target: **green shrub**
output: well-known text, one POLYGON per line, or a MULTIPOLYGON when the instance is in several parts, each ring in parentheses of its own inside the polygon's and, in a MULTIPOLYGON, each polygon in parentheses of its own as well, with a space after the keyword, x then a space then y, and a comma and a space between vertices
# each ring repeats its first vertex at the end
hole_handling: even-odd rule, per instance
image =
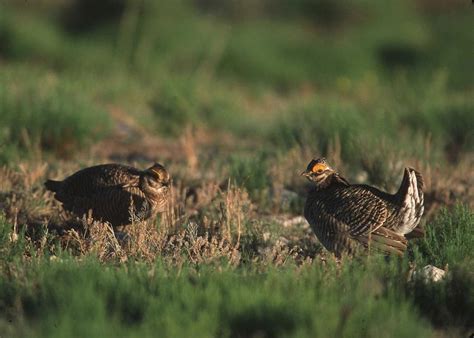
POLYGON ((158 131, 163 134, 175 136, 181 134, 186 126, 197 126, 209 130, 215 130, 225 132, 231 132, 241 135, 250 134, 255 129, 252 123, 254 118, 238 110, 238 101, 232 96, 216 85, 201 84, 196 80, 176 78, 175 80, 166 82, 160 85, 156 95, 151 101, 150 104, 158 131))
POLYGON ((456 329, 467 334, 474 324, 474 289, 472 286, 474 283, 474 276, 471 263, 462 268, 456 266, 450 270, 445 280, 437 283, 428 283, 422 278, 416 278, 412 284, 408 285, 407 289, 407 293, 422 314, 431 321, 434 327, 441 328, 449 328, 456 329))
POLYGON ((264 153, 259 153, 259 154, 251 157, 239 156, 234 156, 230 158, 230 177, 234 180, 237 185, 245 187, 252 197, 263 203, 264 196, 268 193, 268 189, 270 186, 270 179, 268 169, 267 155, 264 153))
MULTIPOLYGON (((0 274, 0 319, 10 313, 12 325, 18 325, 20 318, 15 311, 21 310, 25 319, 22 330, 34 332, 33 336, 69 336, 73 335, 106 336, 117 334, 124 336, 151 336, 159 332, 163 336, 188 336, 207 337, 214 336, 235 337, 248 336, 351 337, 355 336, 378 337, 382 334, 388 337, 430 337, 430 330, 407 300, 395 293, 395 289, 383 280, 396 278, 397 269, 381 269, 376 267, 381 263, 348 265, 340 271, 333 266, 308 266, 298 270, 290 266, 278 269, 268 268, 261 273, 249 268, 235 270, 223 269, 219 271, 202 265, 196 270, 184 266, 178 272, 159 263, 153 267, 133 263, 123 267, 102 266, 89 257, 78 263, 65 257, 61 261, 33 263, 17 270, 15 278, 0 274)), ((19 326, 15 326, 17 332, 21 332, 19 326)))
POLYGON ((8 148, 13 146, 27 151, 35 150, 38 145, 42 150, 52 151, 60 155, 67 156, 78 148, 89 144, 105 136, 109 130, 110 122, 107 113, 101 108, 72 87, 68 87, 68 83, 57 83, 54 77, 42 76, 21 77, 25 75, 17 72, 10 73, 5 72, 0 83, 0 138, 1 146, 8 148))
POLYGON ((474 225, 474 213, 467 206, 461 205, 456 205, 452 210, 442 209, 434 220, 426 225, 426 237, 419 244, 419 251, 423 258, 423 262, 437 266, 442 267, 448 264, 452 266, 460 265, 465 266, 474 265, 474 254, 472 249, 474 245, 474 235, 473 231, 474 225))
POLYGON ((439 268, 447 268, 448 274, 443 281, 436 283, 427 283, 423 276, 415 277, 414 282, 407 285, 407 295, 419 309, 420 313, 431 321, 435 327, 449 327, 459 329, 463 332, 473 327, 474 310, 474 276, 472 268, 474 264, 474 255, 472 249, 474 245, 474 236, 472 231, 474 226, 474 214, 469 207, 459 204, 451 210, 446 208, 442 209, 433 221, 426 224, 426 237, 422 240, 418 241, 414 249, 417 268, 421 268, 426 265, 433 265, 439 268))

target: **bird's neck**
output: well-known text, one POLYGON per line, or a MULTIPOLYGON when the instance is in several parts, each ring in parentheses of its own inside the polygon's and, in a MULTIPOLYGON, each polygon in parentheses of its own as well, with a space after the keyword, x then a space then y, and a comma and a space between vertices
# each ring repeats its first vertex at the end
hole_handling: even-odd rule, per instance
POLYGON ((149 184, 144 176, 143 175, 140 179, 140 188, 145 195, 146 199, 153 198, 158 195, 158 192, 149 185, 149 184))
POLYGON ((349 186, 350 184, 346 179, 337 173, 330 174, 327 178, 315 185, 316 190, 321 190, 333 187, 340 186, 349 186))
POLYGON ((148 186, 145 186, 143 190, 143 191, 145 194, 145 198, 149 200, 153 203, 157 202, 155 201, 159 199, 160 199, 162 194, 156 189, 154 189, 148 186))

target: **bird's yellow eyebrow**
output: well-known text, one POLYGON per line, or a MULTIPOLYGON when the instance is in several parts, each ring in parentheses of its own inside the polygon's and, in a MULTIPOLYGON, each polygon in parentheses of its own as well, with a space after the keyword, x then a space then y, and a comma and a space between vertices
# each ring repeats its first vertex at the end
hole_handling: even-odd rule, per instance
POLYGON ((322 163, 317 163, 319 164, 315 164, 312 168, 312 172, 317 172, 319 170, 325 170, 327 167, 327 165, 322 163))
POLYGON ((153 169, 150 169, 151 171, 155 173, 157 177, 160 177, 160 173, 155 169, 151 168, 153 169))

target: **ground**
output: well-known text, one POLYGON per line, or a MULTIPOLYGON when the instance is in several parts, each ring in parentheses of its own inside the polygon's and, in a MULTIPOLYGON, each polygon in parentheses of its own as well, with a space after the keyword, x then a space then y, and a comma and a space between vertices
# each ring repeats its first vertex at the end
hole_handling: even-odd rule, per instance
POLYGON ((469 55, 473 40, 471 6, 462 1, 384 1, 353 0, 339 4, 324 0, 287 2, 281 1, 105 1, 45 1, 41 3, 6 1, 0 5, 0 315, 0 336, 183 336, 276 337, 285 336, 332 337, 337 336, 450 337, 469 336, 474 330, 474 211, 474 129, 473 72, 469 55), (425 177, 425 238, 411 242, 405 258, 371 256, 337 261, 319 243, 301 214, 309 184, 299 175, 313 157, 323 156, 351 182, 371 184, 389 192, 397 191, 405 167, 417 168, 425 177), (146 168, 156 161, 165 165, 173 177, 172 199, 169 210, 155 219, 115 231, 105 224, 68 216, 43 185, 45 179, 62 179, 81 168, 100 163, 118 162, 146 168), (448 276, 441 282, 429 283, 416 271, 429 264, 445 269, 448 276))

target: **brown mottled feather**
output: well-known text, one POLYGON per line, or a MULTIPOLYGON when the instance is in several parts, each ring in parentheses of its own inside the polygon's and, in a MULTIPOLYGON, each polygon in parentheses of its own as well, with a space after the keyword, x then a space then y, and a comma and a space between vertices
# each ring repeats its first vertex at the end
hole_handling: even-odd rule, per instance
POLYGON ((130 224, 134 220, 143 220, 154 216, 159 212, 164 212, 168 196, 168 190, 169 176, 164 168, 160 165, 156 164, 147 170, 142 171, 132 167, 118 164, 104 164, 83 169, 61 181, 48 180, 45 184, 47 189, 55 192, 55 198, 63 204, 64 209, 80 216, 87 214, 91 211, 94 219, 108 222, 115 226, 130 224), (149 186, 145 181, 154 181, 157 185, 149 186), (159 178, 154 169, 164 173, 159 178))
POLYGON ((392 195, 367 185, 351 185, 337 173, 328 166, 325 160, 313 160, 303 174, 316 184, 308 195, 304 211, 305 216, 319 240, 327 249, 339 256, 343 253, 353 254, 362 248, 368 248, 387 253, 402 255, 407 247, 407 239, 405 235, 413 232, 415 236, 422 234, 423 230, 416 230, 423 211, 423 180, 420 174, 412 169, 405 169, 404 176, 399 190, 396 194, 392 195), (312 169, 316 164, 320 170, 316 173, 312 169), (326 165, 326 170, 322 170, 321 164, 326 165))

